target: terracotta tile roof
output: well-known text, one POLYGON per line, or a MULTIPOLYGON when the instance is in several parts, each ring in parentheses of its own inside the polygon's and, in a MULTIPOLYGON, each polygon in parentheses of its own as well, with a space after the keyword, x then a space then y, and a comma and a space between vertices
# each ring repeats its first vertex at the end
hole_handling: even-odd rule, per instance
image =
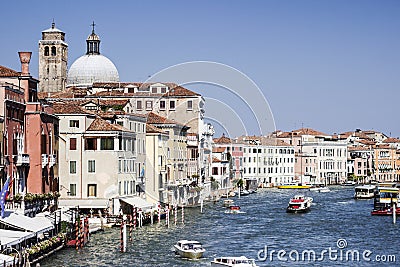
POLYGON ((177 86, 173 88, 171 88, 166 94, 165 92, 164 96, 200 96, 200 94, 194 92, 181 86, 177 86))
POLYGON ((83 108, 75 103, 70 102, 66 103, 62 103, 58 102, 57 103, 53 103, 53 106, 54 114, 89 114, 93 115, 96 114, 83 108))
POLYGON ((180 124, 176 122, 168 119, 157 114, 152 112, 149 112, 147 118, 147 123, 152 124, 180 124))
POLYGON ((292 131, 294 135, 305 135, 322 136, 330 136, 326 134, 315 130, 310 128, 300 128, 302 129, 294 130, 292 131))
POLYGON ((292 132, 278 132, 280 133, 276 133, 276 137, 281 138, 288 138, 292 136, 292 132))
POLYGON ((213 147, 212 152, 215 153, 222 153, 227 149, 224 147, 213 147))
POLYGON ((357 142, 362 144, 365 145, 375 145, 376 143, 376 142, 371 140, 367 140, 361 139, 362 140, 358 140, 354 141, 357 143, 357 142))
POLYGON ((13 77, 20 76, 20 73, 16 71, 6 67, 0 65, 0 77, 13 77))
POLYGON ((87 130, 88 131, 130 131, 120 125, 116 124, 112 124, 103 119, 99 117, 97 117, 90 125, 87 130))
POLYGON ((223 162, 221 160, 215 157, 213 157, 212 162, 214 163, 218 163, 223 162))
POLYGON ((384 141, 383 139, 383 143, 400 143, 400 139, 396 138, 388 137, 390 138, 386 138, 384 141))
POLYGON ((282 140, 275 138, 266 137, 262 137, 261 139, 261 143, 262 145, 271 146, 294 146, 282 140))
POLYGON ((95 97, 98 96, 102 96, 104 97, 109 96, 121 96, 128 97, 136 95, 135 93, 124 93, 123 91, 119 90, 112 90, 108 91, 104 91, 98 92, 94 94, 90 95, 95 97))
POLYGON ((363 151, 370 150, 369 147, 363 146, 355 146, 353 147, 348 147, 348 150, 349 152, 354 151, 363 151))
POLYGON ((165 132, 158 128, 153 126, 150 124, 146 124, 146 133, 157 133, 166 134, 165 132))
POLYGON ((230 138, 226 137, 224 133, 223 133, 221 137, 219 138, 215 138, 213 139, 214 143, 219 144, 228 144, 232 143, 232 140, 230 138))
POLYGON ((367 136, 364 132, 360 131, 354 131, 356 132, 349 131, 347 132, 346 132, 339 134, 340 139, 345 139, 351 136, 357 137, 363 139, 371 139, 371 138, 367 136))
POLYGON ((377 149, 395 149, 392 147, 388 144, 379 144, 374 147, 377 149))
POLYGON ((88 95, 87 89, 85 89, 74 87, 69 87, 66 91, 54 92, 38 92, 38 98, 40 99, 51 98, 56 99, 60 99, 75 98, 84 97, 88 95))

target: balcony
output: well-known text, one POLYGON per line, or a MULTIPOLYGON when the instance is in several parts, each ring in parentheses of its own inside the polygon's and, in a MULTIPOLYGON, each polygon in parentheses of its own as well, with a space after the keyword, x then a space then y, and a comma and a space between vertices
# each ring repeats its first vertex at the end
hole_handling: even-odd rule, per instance
POLYGON ((29 154, 17 154, 19 155, 14 155, 13 158, 14 164, 17 166, 26 166, 30 164, 30 159, 29 154))
POLYGON ((48 161, 49 163, 49 158, 47 154, 43 154, 41 155, 42 161, 42 167, 43 169, 46 165, 47 167, 48 161))
POLYGON ((49 167, 54 167, 52 166, 56 165, 57 161, 57 157, 56 154, 52 154, 50 155, 49 156, 49 167))

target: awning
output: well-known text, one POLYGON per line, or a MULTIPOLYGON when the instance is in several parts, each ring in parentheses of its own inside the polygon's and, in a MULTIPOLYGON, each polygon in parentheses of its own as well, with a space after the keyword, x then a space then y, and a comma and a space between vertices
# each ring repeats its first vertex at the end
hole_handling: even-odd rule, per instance
POLYGON ((23 231, 27 231, 32 232, 36 234, 38 234, 54 229, 54 227, 52 223, 49 219, 42 217, 34 217, 32 218, 24 215, 18 214, 12 211, 5 211, 5 216, 4 218, 0 218, 0 223, 7 225, 13 228, 19 229, 23 231))
POLYGON ((143 210, 150 209, 154 206, 153 204, 148 202, 142 198, 140 197, 135 196, 131 197, 128 197, 120 198, 120 201, 122 201, 132 206, 139 208, 143 210))
POLYGON ((78 208, 76 207, 82 208, 103 209, 105 209, 109 207, 109 200, 107 199, 59 199, 58 204, 59 207, 78 208))
POLYGON ((16 245, 22 242, 27 239, 34 237, 35 237, 35 234, 31 232, 25 232, 8 230, 0 229, 0 244, 3 246, 11 246, 16 245))

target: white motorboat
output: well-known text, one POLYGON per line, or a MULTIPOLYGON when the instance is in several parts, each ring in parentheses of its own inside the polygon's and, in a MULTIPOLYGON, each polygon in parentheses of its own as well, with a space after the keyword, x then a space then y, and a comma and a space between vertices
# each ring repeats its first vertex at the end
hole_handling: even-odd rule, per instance
POLYGON ((287 211, 289 213, 301 213, 308 212, 310 209, 313 199, 314 198, 303 196, 305 195, 295 195, 295 196, 291 198, 288 204, 287 211))
POLYGON ((240 210, 240 206, 236 205, 232 205, 228 207, 227 208, 225 211, 225 213, 232 214, 233 214, 246 213, 240 210))
POLYGON ((213 258, 215 259, 211 262, 211 266, 225 266, 232 267, 259 267, 255 264, 255 260, 253 259, 249 259, 244 256, 239 256, 241 257, 225 257, 213 258))
POLYGON ((205 250, 200 242, 196 241, 183 240, 179 240, 174 246, 175 252, 175 254, 179 255, 184 258, 193 259, 197 259, 202 257, 205 250))
POLYGON ((228 207, 234 205, 234 201, 231 199, 224 199, 223 202, 223 206, 228 207))
POLYGON ((310 188, 309 189, 310 191, 321 192, 330 192, 330 189, 329 188, 322 184, 316 184, 314 185, 310 188))
POLYGON ((355 189, 354 198, 357 199, 369 199, 374 198, 374 195, 376 187, 375 185, 364 185, 360 186, 356 186, 355 189))

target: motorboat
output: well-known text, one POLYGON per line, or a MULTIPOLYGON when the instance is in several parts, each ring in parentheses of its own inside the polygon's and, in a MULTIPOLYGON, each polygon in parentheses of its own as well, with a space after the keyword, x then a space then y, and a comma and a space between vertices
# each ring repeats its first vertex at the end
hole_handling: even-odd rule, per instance
POLYGON ((242 267, 259 267, 255 264, 255 260, 253 259, 248 259, 248 258, 244 256, 239 256, 241 257, 222 257, 214 258, 213 262, 212 260, 211 262, 211 266, 215 266, 242 267))
POLYGON ((232 205, 228 207, 225 211, 225 213, 233 214, 244 213, 244 212, 239 209, 241 209, 240 206, 236 205, 232 205))
POLYGON ((312 186, 310 185, 308 185, 300 183, 291 183, 289 184, 285 184, 277 186, 278 189, 308 189, 312 186))
POLYGON ((287 212, 290 213, 301 213, 308 212, 310 209, 313 199, 314 198, 303 196, 305 195, 295 195, 295 196, 291 198, 288 204, 287 208, 287 212))
POLYGON ((354 198, 357 199, 369 199, 374 198, 376 187, 375 185, 363 185, 361 186, 356 186, 355 189, 354 198))
POLYGON ((234 201, 231 199, 224 199, 223 202, 223 206, 228 207, 234 205, 234 201))
POLYGON ((183 240, 179 240, 174 246, 175 254, 176 254, 184 258, 193 259, 197 259, 202 257, 205 250, 200 242, 196 241, 183 240))
POLYGON ((400 189, 395 187, 381 187, 379 185, 375 192, 374 199, 374 207, 372 211, 371 210, 371 215, 393 215, 393 206, 395 206, 395 211, 397 215, 400 215, 400 207, 398 207, 400 193, 400 189))
POLYGON ((326 186, 323 184, 316 184, 312 186, 308 189, 311 191, 319 192, 321 193, 326 192, 330 192, 330 189, 326 186))
POLYGON ((243 196, 249 195, 251 193, 247 190, 245 189, 241 189, 243 190, 240 190, 240 195, 243 196))
POLYGON ((340 185, 345 186, 355 186, 356 184, 356 182, 354 181, 346 181, 340 185))

